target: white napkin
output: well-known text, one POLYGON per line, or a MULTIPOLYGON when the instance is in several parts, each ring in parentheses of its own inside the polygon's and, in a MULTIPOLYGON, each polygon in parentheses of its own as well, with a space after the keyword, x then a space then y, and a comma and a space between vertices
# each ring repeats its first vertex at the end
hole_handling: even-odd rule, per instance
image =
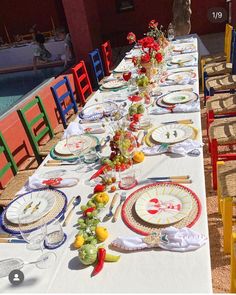
MULTIPOLYGON (((33 189, 37 189, 44 188, 48 186, 46 183, 44 183, 42 182, 50 180, 45 178, 41 178, 36 174, 30 177, 29 177, 28 181, 24 187, 19 191, 18 191, 16 195, 19 195, 29 191, 33 189)), ((70 187, 75 185, 78 183, 78 179, 76 178, 60 178, 60 177, 58 178, 60 183, 56 185, 52 185, 52 186, 57 188, 64 187, 70 187)))
POLYGON ((68 137, 66 136, 79 135, 84 133, 84 129, 82 125, 80 123, 76 122, 71 122, 68 126, 66 130, 64 132, 62 139, 66 139, 68 137))
POLYGON ((194 150, 202 147, 203 145, 203 143, 195 140, 189 139, 188 139, 184 141, 173 145, 169 147, 169 152, 182 155, 186 155, 190 152, 194 150))
MULTIPOLYGON (((191 112, 199 112, 200 110, 200 105, 199 101, 196 101, 194 102, 182 104, 177 104, 172 110, 173 113, 178 113, 182 112, 186 113, 191 112)), ((149 114, 156 115, 168 113, 171 113, 171 110, 169 109, 156 106, 148 112, 151 113, 149 114)))
POLYGON ((159 235, 160 239, 157 244, 153 245, 148 244, 145 242, 145 238, 136 236, 132 237, 119 237, 111 243, 111 245, 124 250, 131 251, 139 250, 147 248, 158 247, 169 251, 173 251, 184 252, 196 250, 203 246, 207 241, 207 237, 204 235, 192 230, 192 229, 185 227, 181 229, 178 229, 174 227, 169 227, 165 229, 162 229, 159 235))
POLYGON ((173 112, 199 112, 200 110, 200 104, 198 100, 197 101, 189 103, 184 104, 180 104, 176 105, 174 109, 173 108, 173 112))

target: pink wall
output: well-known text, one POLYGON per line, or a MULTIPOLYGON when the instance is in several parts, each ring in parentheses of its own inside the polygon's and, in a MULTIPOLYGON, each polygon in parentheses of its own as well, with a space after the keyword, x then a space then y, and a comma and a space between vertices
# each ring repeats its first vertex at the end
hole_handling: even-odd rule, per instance
MULTIPOLYGON (((31 156, 33 156, 32 150, 26 134, 16 111, 14 111, 9 115, 5 118, 0 121, 0 129, 4 137, 7 142, 17 164, 19 165, 25 160, 31 156)), ((32 94, 32 99, 35 95, 39 95, 42 99, 51 123, 54 130, 57 127, 60 121, 56 106, 50 88, 54 84, 62 78, 59 77, 38 91, 32 94)), ((0 181, 0 186, 5 185, 12 175, 10 172, 0 181)), ((72 74, 66 75, 69 77, 73 92, 75 89, 72 74)), ((2 155, 0 158, 1 166, 5 161, 5 157, 2 155)), ((33 109, 34 114, 35 116, 36 108, 33 109)), ((26 101, 29 102, 30 98, 26 101)), ((23 103, 19 108, 24 105, 23 103)))

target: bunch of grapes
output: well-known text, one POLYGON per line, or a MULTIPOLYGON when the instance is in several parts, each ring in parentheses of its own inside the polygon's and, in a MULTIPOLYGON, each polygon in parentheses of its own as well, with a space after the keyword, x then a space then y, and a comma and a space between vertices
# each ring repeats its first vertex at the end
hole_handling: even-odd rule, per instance
POLYGON ((91 244, 96 245, 98 242, 95 232, 97 225, 101 222, 99 218, 97 216, 101 209, 103 209, 105 205, 101 203, 96 203, 96 204, 91 200, 89 200, 86 205, 81 205, 81 210, 85 213, 84 216, 78 219, 78 230, 79 228, 78 235, 83 237, 85 241, 85 244, 91 244), (90 209, 92 208, 94 209, 90 211, 92 212, 86 212, 86 210, 90 209))

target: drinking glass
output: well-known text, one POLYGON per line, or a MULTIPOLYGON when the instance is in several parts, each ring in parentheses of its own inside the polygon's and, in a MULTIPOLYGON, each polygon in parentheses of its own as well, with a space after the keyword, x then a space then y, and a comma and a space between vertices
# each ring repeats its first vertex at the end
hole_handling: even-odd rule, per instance
POLYGON ((81 160, 81 155, 87 147, 85 146, 85 142, 81 135, 68 135, 66 138, 66 144, 68 149, 71 153, 77 157, 78 157, 78 161, 77 168, 79 172, 84 166, 83 162, 81 160))
POLYGON ((132 91, 131 90, 131 79, 132 73, 130 72, 124 72, 123 74, 123 78, 128 84, 128 92, 132 91))
POLYGON ((168 40, 171 41, 175 38, 175 32, 174 27, 172 23, 170 23, 168 27, 168 33, 167 31, 168 35, 168 40))
POLYGON ((40 250, 41 252, 41 256, 37 259, 36 266, 39 268, 45 269, 51 267, 51 265, 55 262, 56 258, 56 254, 53 252, 48 252, 44 253, 44 249, 43 245, 47 234, 47 225, 43 217, 40 219, 40 223, 37 228, 29 232, 26 232, 25 228, 25 216, 23 215, 19 215, 18 218, 18 222, 20 233, 22 237, 27 243, 27 249, 32 250, 40 250))
POLYGON ((120 182, 119 183, 119 187, 122 189, 127 189, 131 188, 135 186, 137 182, 135 174, 135 171, 132 164, 130 164, 130 166, 126 169, 122 171, 121 169, 119 172, 119 178, 120 182))
POLYGON ((47 225, 47 231, 45 239, 45 246, 50 249, 54 249, 58 247, 64 242, 65 238, 65 236, 60 222, 57 219, 51 223, 47 225))

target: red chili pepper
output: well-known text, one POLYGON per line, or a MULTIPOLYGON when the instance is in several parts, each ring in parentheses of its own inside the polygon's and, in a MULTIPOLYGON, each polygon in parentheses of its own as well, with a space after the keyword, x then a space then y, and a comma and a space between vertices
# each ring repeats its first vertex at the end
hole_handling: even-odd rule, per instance
POLYGON ((100 248, 98 249, 97 258, 97 263, 91 275, 92 276, 94 276, 98 274, 103 268, 104 263, 106 254, 106 249, 104 248, 100 248))
POLYGON ((94 193, 103 192, 105 191, 106 187, 106 186, 101 184, 97 184, 94 188, 94 193))
POLYGON ((91 207, 87 209, 83 212, 84 217, 85 215, 85 217, 88 215, 86 214, 92 212, 97 208, 93 207, 91 207))
POLYGON ((109 166, 107 165, 102 166, 96 173, 95 173, 90 177, 90 181, 91 180, 101 175, 104 171, 105 170, 109 170, 109 166))

